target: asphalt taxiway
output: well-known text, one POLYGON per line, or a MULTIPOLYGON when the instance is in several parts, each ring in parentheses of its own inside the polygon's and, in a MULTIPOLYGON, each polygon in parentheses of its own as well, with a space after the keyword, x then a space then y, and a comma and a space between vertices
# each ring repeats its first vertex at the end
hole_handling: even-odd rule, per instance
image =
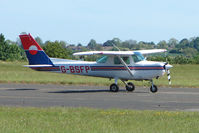
POLYGON ((74 85, 76 86, 70 85, 46 85, 24 84, 0 84, 0 106, 18 106, 41 107, 49 107, 53 106, 70 107, 82 107, 101 108, 105 109, 114 108, 128 109, 141 110, 174 110, 195 111, 199 111, 199 88, 165 88, 159 87, 159 91, 154 94, 149 92, 149 88, 137 87, 134 92, 126 92, 124 88, 120 87, 120 91, 117 93, 109 92, 109 86, 90 86, 74 85))

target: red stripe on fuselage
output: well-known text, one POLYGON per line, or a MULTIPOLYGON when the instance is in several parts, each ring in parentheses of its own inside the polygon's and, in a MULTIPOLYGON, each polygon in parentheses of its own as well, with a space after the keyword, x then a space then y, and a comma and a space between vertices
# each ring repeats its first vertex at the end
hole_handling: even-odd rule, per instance
MULTIPOLYGON (((104 66, 100 67, 100 66, 95 67, 97 66, 92 66, 91 69, 94 70, 122 70, 127 69, 123 66, 117 67, 109 67, 107 66, 108 67, 104 66)), ((129 67, 129 69, 134 70, 154 70, 152 69, 157 70, 163 70, 164 68, 160 66, 161 67, 154 66, 156 67, 150 66, 148 67, 129 67)))

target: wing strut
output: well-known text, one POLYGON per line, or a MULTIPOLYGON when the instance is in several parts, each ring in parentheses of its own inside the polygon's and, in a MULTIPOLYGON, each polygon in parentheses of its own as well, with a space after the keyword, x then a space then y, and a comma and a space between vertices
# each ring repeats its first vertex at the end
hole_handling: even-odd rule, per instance
POLYGON ((120 56, 116 56, 120 59, 121 62, 125 67, 131 76, 134 77, 132 72, 131 71, 128 66, 120 56))

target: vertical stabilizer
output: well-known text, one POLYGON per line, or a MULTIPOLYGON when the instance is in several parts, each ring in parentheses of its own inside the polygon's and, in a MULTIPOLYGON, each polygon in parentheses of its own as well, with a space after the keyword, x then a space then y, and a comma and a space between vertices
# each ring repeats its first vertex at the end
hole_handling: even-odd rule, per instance
POLYGON ((24 49, 26 53, 26 55, 29 61, 29 65, 38 65, 43 64, 48 65, 46 64, 50 65, 53 65, 52 61, 50 59, 47 55, 39 45, 32 37, 29 33, 28 35, 26 34, 22 35, 19 35, 20 38, 24 49))

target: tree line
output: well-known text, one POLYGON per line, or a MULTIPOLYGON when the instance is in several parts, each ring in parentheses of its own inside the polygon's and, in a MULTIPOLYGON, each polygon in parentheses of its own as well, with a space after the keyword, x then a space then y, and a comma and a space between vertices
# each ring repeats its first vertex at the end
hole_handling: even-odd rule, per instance
MULTIPOLYGON (((199 64, 199 37, 194 37, 189 39, 185 38, 179 41, 177 39, 173 38, 167 41, 163 40, 159 42, 156 44, 153 42, 138 41, 130 39, 131 40, 122 41, 118 38, 114 38, 103 43, 98 43, 93 39, 91 39, 87 45, 83 45, 80 43, 76 45, 72 44, 68 44, 67 42, 63 41, 53 41, 55 42, 49 41, 43 42, 41 38, 40 37, 36 37, 35 39, 41 46, 48 55, 49 57, 60 58, 74 59, 77 58, 72 56, 72 53, 77 52, 83 51, 98 50, 105 50, 117 51, 118 49, 126 51, 131 50, 154 49, 154 48, 161 49, 167 49, 169 53, 165 54, 156 54, 152 56, 152 55, 147 57, 148 60, 164 61, 168 61, 172 64, 199 64)), ((18 37, 16 41, 12 41, 8 39, 6 40, 3 34, 1 32, 0 37, 0 60, 6 61, 10 61, 19 60, 19 61, 26 60, 25 53, 23 49, 19 38, 18 37)), ((92 56, 89 56, 84 59, 89 60, 93 60, 96 58, 92 56)))

